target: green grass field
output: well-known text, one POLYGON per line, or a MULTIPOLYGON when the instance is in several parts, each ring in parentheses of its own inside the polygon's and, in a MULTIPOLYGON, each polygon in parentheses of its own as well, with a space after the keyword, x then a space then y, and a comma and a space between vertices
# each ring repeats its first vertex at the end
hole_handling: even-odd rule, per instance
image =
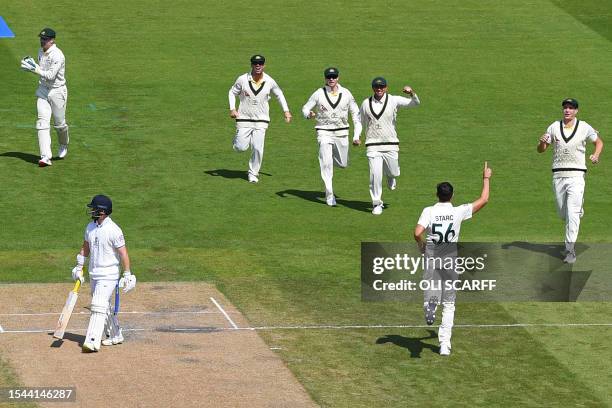
MULTIPOLYGON (((111 5, 58 1, 43 9, 33 1, 6 1, 0 11, 17 38, 0 40, 0 134, 0 182, 3 202, 0 208, 0 282, 68 282, 87 219, 84 208, 94 194, 103 193, 114 199, 114 218, 125 232, 135 275, 142 281, 201 280, 215 283, 254 325, 423 324, 419 305, 361 302, 359 273, 361 241, 409 241, 421 209, 435 201, 435 184, 446 179, 455 185, 457 204, 473 200, 480 193, 482 161, 487 160, 494 171, 490 205, 462 228, 462 240, 492 242, 516 241, 547 242, 562 240, 563 225, 556 215, 550 183, 550 154, 536 154, 537 139, 553 120, 560 118, 560 100, 571 95, 581 101, 580 117, 599 129, 604 140, 611 128, 612 2, 591 0, 573 4, 559 1, 365 2, 247 2, 139 1, 111 5), (421 97, 421 107, 398 114, 401 173, 396 191, 382 193, 388 207, 380 218, 371 216, 365 149, 352 148, 349 169, 335 172, 334 183, 340 206, 324 206, 313 123, 302 119, 299 111, 314 90, 323 85, 322 70, 331 64, 341 70, 341 81, 360 102, 371 93, 370 80, 385 75, 394 95, 410 84, 421 97), (37 53, 37 31, 48 25, 58 31, 57 43, 66 55, 69 96, 67 119, 72 129, 68 158, 44 169, 37 168, 35 77, 19 70, 19 58, 37 53), (267 56, 266 70, 282 86, 295 120, 285 125, 277 101, 271 100, 272 123, 267 134, 261 182, 254 186, 243 179, 249 155, 232 152, 234 125, 228 114, 227 91, 237 76, 249 70, 249 57, 257 52, 267 56)), ((438 344, 426 329, 293 330, 261 332, 268 345, 281 347, 280 355, 317 403, 323 406, 404 406, 412 402, 440 406, 612 406, 612 330, 608 327, 456 329, 453 338, 453 355, 445 360, 431 350, 438 344)), ((548 304, 544 303, 462 304, 459 299, 455 323, 610 323, 611 303, 548 304)), ((612 169, 605 150, 600 164, 589 171, 580 241, 608 243, 612 169)), ((0 385, 18 381, 0 357, 0 385)))

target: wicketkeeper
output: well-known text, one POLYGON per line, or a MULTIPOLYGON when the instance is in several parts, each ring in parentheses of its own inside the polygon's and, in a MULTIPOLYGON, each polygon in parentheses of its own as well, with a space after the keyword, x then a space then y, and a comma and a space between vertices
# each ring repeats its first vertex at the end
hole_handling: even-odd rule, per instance
POLYGON ((39 76, 39 85, 36 92, 38 117, 36 123, 38 135, 40 154, 39 166, 44 167, 52 165, 51 141, 50 130, 51 117, 53 117, 54 127, 57 133, 59 143, 58 158, 62 159, 67 155, 69 140, 69 128, 65 118, 68 92, 67 91, 65 76, 65 58, 63 53, 55 44, 56 32, 50 28, 44 28, 39 34, 41 47, 38 53, 38 64, 31 56, 24 57, 21 61, 21 68, 39 76))
POLYGON ((113 345, 122 343, 124 339, 116 315, 113 314, 114 294, 117 283, 124 293, 134 289, 136 282, 136 277, 130 273, 130 262, 122 230, 110 217, 112 210, 112 202, 110 198, 104 195, 96 195, 87 206, 89 214, 93 221, 88 224, 85 231, 83 245, 77 257, 77 264, 72 271, 73 280, 79 279, 83 282, 83 265, 89 256, 89 264, 88 268, 90 277, 92 298, 91 307, 91 315, 84 343, 82 347, 83 352, 95 352, 99 350, 101 345, 113 345), (120 280, 120 261, 123 267, 123 275, 120 280), (102 340, 102 336, 106 332, 107 339, 102 340))

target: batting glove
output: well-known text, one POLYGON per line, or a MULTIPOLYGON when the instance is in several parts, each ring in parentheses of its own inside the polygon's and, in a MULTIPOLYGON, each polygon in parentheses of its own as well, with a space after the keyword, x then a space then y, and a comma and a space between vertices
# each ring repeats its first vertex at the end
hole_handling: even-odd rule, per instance
POLYGON ((79 254, 76 256, 77 264, 72 270, 72 276, 73 280, 80 280, 82 285, 82 283, 84 283, 83 271, 83 267, 86 259, 83 255, 79 254))
POLYGON ((119 281, 119 288, 123 288, 123 292, 126 293, 130 291, 135 288, 136 284, 136 276, 132 275, 130 271, 124 271, 123 276, 119 281))

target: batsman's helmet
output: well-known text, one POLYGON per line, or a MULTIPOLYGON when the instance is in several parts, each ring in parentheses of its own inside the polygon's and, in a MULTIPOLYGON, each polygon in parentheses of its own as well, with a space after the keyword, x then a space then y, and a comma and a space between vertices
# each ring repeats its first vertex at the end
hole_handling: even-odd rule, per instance
POLYGON ((104 195, 97 195, 92 198, 91 203, 86 206, 90 209, 89 213, 94 219, 99 218, 102 212, 107 215, 110 215, 112 212, 112 202, 110 198, 104 195))

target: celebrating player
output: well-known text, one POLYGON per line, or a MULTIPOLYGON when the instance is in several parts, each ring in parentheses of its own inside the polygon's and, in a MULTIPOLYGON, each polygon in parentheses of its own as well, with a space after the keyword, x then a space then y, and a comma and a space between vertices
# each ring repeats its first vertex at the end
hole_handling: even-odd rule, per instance
POLYGON ((265 134, 270 121, 268 100, 271 92, 277 98, 284 112, 285 121, 289 123, 292 117, 283 93, 277 82, 264 72, 265 64, 265 58, 261 55, 253 55, 251 59, 251 72, 239 76, 229 91, 229 101, 230 117, 236 119, 236 133, 233 143, 234 151, 245 151, 251 146, 252 154, 249 162, 248 181, 257 184, 263 157, 265 134), (240 100, 239 107, 236 111, 236 95, 240 100))
MULTIPOLYGON (((414 231, 414 237, 422 251, 433 248, 449 243, 455 243, 459 241, 459 235, 462 221, 469 219, 483 207, 487 204, 489 197, 489 183, 493 172, 485 161, 483 173, 483 185, 480 197, 471 204, 464 204, 456 207, 452 205, 451 200, 453 196, 453 187, 449 182, 444 182, 437 185, 437 194, 439 202, 423 210, 414 231), (426 231, 426 238, 422 237, 426 231)), ((426 322, 430 325, 435 321, 435 314, 438 304, 443 303, 442 321, 440 325, 438 336, 440 344, 440 355, 450 355, 451 349, 451 339, 454 317, 456 293, 454 289, 448 290, 442 288, 435 290, 426 290, 424 297, 424 309, 426 322)), ((450 276, 452 272, 431 268, 425 268, 423 280, 443 281, 450 276)))
POLYGON ((325 187, 326 203, 330 206, 336 205, 332 182, 333 176, 333 165, 344 169, 348 164, 348 149, 349 143, 348 138, 349 132, 348 115, 350 110, 354 126, 354 140, 359 140, 362 128, 360 121, 359 109, 351 92, 339 84, 339 69, 331 67, 324 70, 325 86, 316 90, 302 108, 302 113, 306 119, 316 118, 316 126, 317 140, 319 144, 319 159, 321 174, 325 187), (312 110, 316 108, 316 113, 312 110))
POLYGON ((596 131, 587 123, 576 118, 578 111, 578 101, 568 97, 562 103, 563 119, 552 123, 544 134, 540 137, 537 149, 539 153, 546 151, 549 146, 554 143, 552 166, 553 177, 552 182, 559 217, 566 222, 565 229, 565 255, 564 262, 571 264, 576 262, 575 244, 577 240, 580 223, 580 219, 583 215, 583 198, 585 186, 585 175, 587 171, 585 162, 586 142, 591 141, 595 146, 595 152, 589 157, 592 163, 597 164, 603 148, 603 142, 596 131))
POLYGON ((52 165, 50 122, 52 115, 59 142, 58 158, 62 159, 67 155, 69 139, 69 129, 65 119, 67 99, 67 90, 65 76, 65 58, 63 53, 55 44, 56 32, 50 28, 45 28, 39 34, 41 48, 38 53, 38 63, 31 57, 26 57, 21 60, 21 69, 40 75, 39 84, 36 92, 38 117, 36 124, 38 135, 40 154, 39 166, 44 167, 52 165))
MULTIPOLYGON (((373 205, 372 214, 379 215, 383 212, 382 189, 382 182, 383 172, 387 177, 388 187, 393 191, 396 187, 396 179, 400 174, 398 155, 399 149, 399 141, 395 126, 397 110, 404 107, 417 107, 420 103, 419 98, 410 86, 405 86, 402 91, 410 96, 409 98, 387 94, 387 81, 381 77, 377 77, 371 82, 374 95, 364 100, 361 106, 361 118, 366 135, 365 145, 366 143, 370 172, 370 193, 373 205)), ((353 143, 358 146, 361 140, 355 139, 353 143)))
POLYGON ((104 195, 96 195, 88 205, 89 211, 93 221, 87 225, 81 250, 77 256, 77 264, 72 271, 73 280, 80 279, 83 283, 83 265, 89 255, 89 273, 91 284, 92 299, 91 306, 91 315, 84 343, 82 347, 83 352, 95 352, 99 350, 101 345, 115 345, 123 342, 123 337, 117 318, 112 313, 113 294, 118 281, 124 292, 132 290, 136 284, 136 277, 130 273, 130 262, 122 230, 110 217, 112 210, 112 202, 110 198, 104 195), (120 273, 119 264, 121 260, 123 267, 123 276, 119 279, 120 273), (102 337, 104 330, 107 334, 108 338, 102 341, 102 337))

